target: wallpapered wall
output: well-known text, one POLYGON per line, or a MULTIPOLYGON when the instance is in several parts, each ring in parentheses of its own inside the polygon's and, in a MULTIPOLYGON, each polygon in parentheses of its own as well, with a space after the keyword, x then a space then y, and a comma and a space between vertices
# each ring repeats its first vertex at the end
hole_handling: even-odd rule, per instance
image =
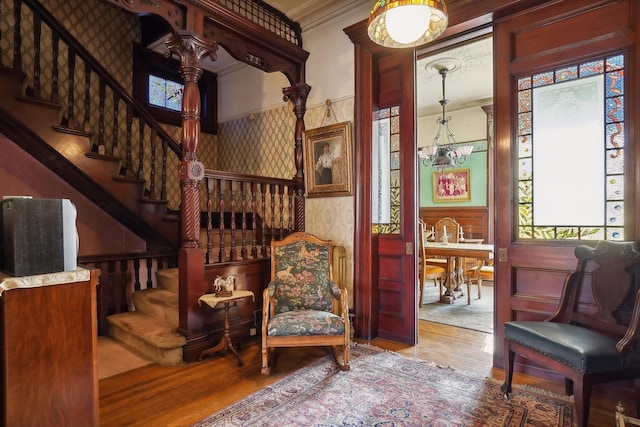
MULTIPOLYGON (((291 103, 283 103, 282 107, 262 112, 249 114, 242 118, 219 124, 217 144, 219 169, 248 174, 290 179, 295 175, 294 152, 295 145, 294 136, 295 117, 291 103)), ((351 306, 353 306, 353 227, 354 221, 353 196, 306 199, 306 230, 324 239, 330 239, 337 245, 344 246, 347 253, 347 276, 345 285, 349 293, 351 306)), ((305 117, 306 128, 311 129, 336 123, 353 120, 354 100, 350 98, 333 102, 331 117, 326 117, 326 105, 308 107, 305 117)))

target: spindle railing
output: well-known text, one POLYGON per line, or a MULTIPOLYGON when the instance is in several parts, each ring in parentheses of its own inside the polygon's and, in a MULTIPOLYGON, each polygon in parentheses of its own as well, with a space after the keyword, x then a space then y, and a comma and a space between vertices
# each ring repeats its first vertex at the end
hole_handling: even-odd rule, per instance
MULTIPOLYGON (((12 10, 2 10, 3 14, 12 13, 16 24, 12 29, 13 52, 2 52, 2 59, 13 57, 10 65, 15 71, 25 73, 30 84, 26 94, 33 98, 62 104, 64 112, 59 124, 53 127, 61 132, 87 136, 91 141, 87 156, 98 158, 122 158, 118 179, 145 183, 144 197, 150 201, 165 201, 167 197, 167 177, 175 174, 167 174, 167 164, 177 164, 182 155, 182 150, 179 144, 164 128, 160 126, 146 108, 134 99, 110 73, 39 2, 34 0, 14 0, 12 10), (30 57, 21 54, 28 49, 33 49, 34 54, 30 57), (21 33, 30 29, 32 33, 26 37, 21 33), (66 84, 60 84, 61 77, 65 78, 66 84), (27 40, 34 46, 24 45, 27 40), (50 50, 43 54, 42 49, 50 50), (31 58, 27 64, 25 58, 31 58)), ((2 7, 11 7, 11 2, 1 2, 2 7)))
POLYGON ((295 196, 301 185, 298 181, 237 174, 209 170, 205 172, 205 184, 206 194, 204 198, 206 207, 201 216, 201 227, 203 231, 200 246, 206 250, 206 262, 211 263, 264 258, 269 256, 268 249, 272 239, 280 240, 295 230, 295 196))
MULTIPOLYGON (((60 122, 53 125, 56 130, 90 138, 87 157, 122 160, 117 179, 144 182, 144 197, 148 201, 167 202, 167 179, 176 179, 177 174, 166 171, 177 170, 182 151, 180 146, 155 120, 59 22, 36 0, 0 0, 0 12, 4 16, 13 16, 14 26, 0 33, 0 46, 10 46, 5 52, 0 50, 1 66, 26 75, 27 89, 22 96, 61 105, 63 113, 60 122), (32 51, 28 63, 22 53, 32 51)), ((207 170, 201 193, 202 215, 201 222, 202 230, 201 248, 206 251, 206 264, 259 260, 269 257, 270 240, 284 238, 296 228, 296 198, 302 195, 301 181, 262 177, 207 170)), ((81 256, 78 261, 84 267, 101 269, 98 300, 100 332, 106 334, 106 315, 131 310, 131 292, 154 286, 154 272, 159 269, 177 266, 177 247, 169 251, 81 256)))

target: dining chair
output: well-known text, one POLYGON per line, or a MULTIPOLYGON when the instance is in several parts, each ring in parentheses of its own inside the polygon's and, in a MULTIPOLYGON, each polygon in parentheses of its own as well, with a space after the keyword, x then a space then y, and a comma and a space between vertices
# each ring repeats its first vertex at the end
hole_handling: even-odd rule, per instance
POLYGON ((494 271, 493 260, 490 260, 486 266, 484 260, 476 260, 475 266, 466 270, 465 274, 467 286, 467 304, 471 305, 471 286, 475 284, 478 286, 478 299, 481 299, 482 285, 483 280, 492 281, 494 280, 494 271))
MULTIPOLYGON (((448 243, 458 243, 460 225, 454 218, 448 217, 444 217, 437 221, 434 227, 434 237, 435 243, 442 243, 442 238, 445 234, 447 235, 448 243)), ((448 261, 446 257, 432 257, 426 259, 426 265, 441 267, 445 270, 445 275, 449 273, 447 270, 448 261)))
POLYGON ((420 292, 419 293, 419 307, 422 307, 422 303, 425 285, 427 280, 434 280, 434 286, 440 285, 440 289, 442 290, 442 282, 445 276, 446 270, 442 266, 427 265, 426 260, 425 244, 427 240, 426 235, 426 223, 420 218, 418 219, 419 255, 419 281, 418 283, 420 292))

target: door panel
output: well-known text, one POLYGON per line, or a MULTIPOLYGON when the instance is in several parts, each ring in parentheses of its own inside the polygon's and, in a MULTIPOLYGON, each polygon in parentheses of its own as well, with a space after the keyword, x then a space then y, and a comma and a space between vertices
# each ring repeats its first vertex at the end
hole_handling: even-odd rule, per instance
POLYGON ((415 250, 416 245, 417 185, 417 165, 415 145, 415 111, 414 102, 415 56, 413 51, 399 53, 381 58, 378 62, 379 95, 377 104, 379 111, 390 108, 390 140, 388 145, 389 165, 379 162, 386 170, 376 171, 375 166, 372 171, 373 177, 388 175, 388 180, 380 179, 381 185, 387 185, 391 188, 379 188, 380 192, 388 192, 389 197, 374 197, 374 204, 377 198, 391 204, 380 208, 389 209, 388 224, 379 224, 375 219, 372 229, 378 251, 377 256, 378 271, 374 278, 377 282, 373 288, 377 289, 378 311, 378 327, 377 336, 411 344, 417 343, 416 259, 415 250))
MULTIPOLYGON (((517 233, 518 207, 517 181, 518 177, 518 133, 516 83, 518 78, 626 49, 628 63, 627 70, 629 77, 638 71, 637 40, 638 5, 632 1, 607 1, 563 0, 537 9, 498 21, 494 27, 496 174, 495 198, 496 202, 496 248, 497 252, 496 275, 496 308, 497 326, 513 319, 544 319, 554 311, 566 274, 576 267, 574 252, 575 245, 593 243, 588 241, 566 241, 535 239, 520 240, 517 233)), ((627 139, 627 164, 625 168, 625 194, 634 196, 637 200, 625 200, 625 234, 627 241, 637 238, 634 209, 638 202, 634 189, 635 182, 633 162, 637 142, 630 133, 627 139)), ((627 99, 627 128, 632 129, 638 97, 636 79, 628 78, 627 99)), ((503 329, 499 326, 495 335, 494 363, 503 367, 503 329)), ((524 363, 520 368, 534 373, 537 369, 524 363)))

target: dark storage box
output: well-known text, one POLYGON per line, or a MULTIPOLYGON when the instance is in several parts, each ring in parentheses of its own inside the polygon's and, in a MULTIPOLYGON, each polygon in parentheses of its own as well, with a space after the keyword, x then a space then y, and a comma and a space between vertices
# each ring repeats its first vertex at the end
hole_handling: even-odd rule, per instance
POLYGON ((1 201, 0 219, 2 234, 2 246, 0 250, 1 254, 2 270, 13 276, 25 276, 49 273, 77 269, 77 255, 75 221, 75 209, 68 199, 43 199, 13 198, 1 201))

